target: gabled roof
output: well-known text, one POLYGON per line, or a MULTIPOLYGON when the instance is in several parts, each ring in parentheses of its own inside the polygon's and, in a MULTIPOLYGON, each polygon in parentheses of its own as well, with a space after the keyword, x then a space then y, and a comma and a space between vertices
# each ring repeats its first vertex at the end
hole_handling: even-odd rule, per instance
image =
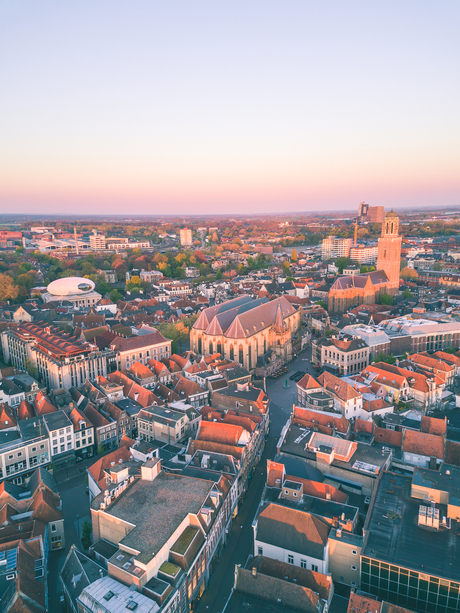
POLYGON ((318 379, 318 381, 323 388, 338 397, 340 400, 345 402, 355 398, 360 398, 361 394, 356 390, 346 381, 335 376, 327 372, 323 372, 318 379))
POLYGON ((28 419, 34 417, 35 415, 32 405, 26 400, 23 400, 17 409, 17 416, 18 420, 28 419))
POLYGON ((440 459, 444 459, 444 437, 408 429, 404 429, 403 451, 440 459))
POLYGON ((35 397, 33 403, 36 415, 39 416, 56 412, 57 408, 52 404, 47 395, 44 392, 40 391, 35 397))
POLYGON ((315 558, 322 559, 324 550, 328 540, 329 528, 321 519, 306 512, 269 502, 257 516, 257 540, 286 550, 302 553, 315 558))
POLYGON ((225 423, 201 421, 197 436, 197 440, 214 442, 226 445, 236 446, 238 443, 243 433, 244 429, 240 426, 225 423))
POLYGON ((239 461, 243 455, 244 451, 244 447, 238 447, 214 442, 199 440, 191 440, 189 447, 189 452, 192 456, 197 450, 210 451, 232 456, 239 461))
POLYGON ((17 425, 17 421, 12 409, 8 404, 2 403, 0 406, 0 430, 7 429, 17 425))
POLYGON ((421 419, 421 423, 420 430, 423 432, 436 435, 441 436, 445 435, 447 431, 447 417, 443 419, 439 419, 423 415, 421 419))
POLYGON ((403 439, 403 432, 399 431, 382 428, 376 426, 374 429, 374 436, 375 440, 385 444, 388 444, 396 447, 401 448, 403 439))
POLYGON ((297 384, 297 388, 298 387, 304 390, 315 389, 321 389, 320 385, 311 375, 307 373, 300 380, 297 384))
POLYGON ((293 411, 293 423, 310 428, 318 425, 318 430, 327 434, 331 433, 333 428, 340 433, 345 434, 350 430, 349 422, 343 415, 339 414, 333 416, 329 414, 294 406, 293 411))
POLYGON ((110 469, 111 465, 116 465, 122 462, 128 461, 131 457, 131 450, 126 446, 122 446, 118 449, 117 449, 96 461, 96 462, 87 469, 88 472, 99 486, 102 490, 105 486, 105 471, 110 469))

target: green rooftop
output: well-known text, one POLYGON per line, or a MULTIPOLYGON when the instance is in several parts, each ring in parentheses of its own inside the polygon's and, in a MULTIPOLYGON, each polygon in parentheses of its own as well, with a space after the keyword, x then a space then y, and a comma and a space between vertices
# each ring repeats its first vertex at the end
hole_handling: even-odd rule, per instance
POLYGON ((165 575, 175 578, 180 571, 180 567, 173 563, 167 562, 166 560, 161 566, 159 570, 159 572, 163 573, 165 575))
POLYGON ((188 526, 181 535, 171 548, 171 551, 180 555, 185 555, 185 554, 199 530, 198 527, 188 526))

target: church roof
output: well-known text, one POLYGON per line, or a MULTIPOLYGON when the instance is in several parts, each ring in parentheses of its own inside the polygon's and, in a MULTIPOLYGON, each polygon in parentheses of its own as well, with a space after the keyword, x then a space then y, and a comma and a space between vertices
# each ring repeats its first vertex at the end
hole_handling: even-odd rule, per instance
POLYGON ((364 288, 369 281, 373 285, 377 285, 384 284, 389 282, 388 276, 384 270, 380 270, 358 275, 346 275, 337 277, 330 290, 343 290, 353 288, 364 288))

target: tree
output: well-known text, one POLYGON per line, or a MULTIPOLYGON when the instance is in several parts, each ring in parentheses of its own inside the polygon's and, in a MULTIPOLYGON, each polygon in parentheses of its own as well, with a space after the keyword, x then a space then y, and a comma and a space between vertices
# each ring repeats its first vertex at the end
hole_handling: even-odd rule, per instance
POLYGON ((223 273, 222 275, 222 271, 223 270, 219 269, 216 274, 216 280, 218 280, 222 279, 223 273))
POLYGON ((126 289, 129 291, 139 291, 140 288, 141 290, 141 280, 139 276, 135 275, 134 274, 126 284, 126 289))
POLYGON ((92 527, 91 523, 87 520, 86 519, 83 523, 82 528, 82 533, 81 542, 84 549, 88 549, 91 545, 92 544, 91 535, 92 531, 92 527))
POLYGON ((296 263, 298 260, 298 254, 296 249, 295 248, 292 250, 291 257, 291 262, 296 263))
POLYGON ((406 266, 406 267, 402 268, 400 272, 400 277, 406 280, 413 280, 418 278, 418 274, 417 271, 412 268, 410 268, 406 266))
POLYGON ((19 293, 19 289, 14 283, 13 279, 7 274, 0 274, 0 301, 15 300, 19 293))
POLYGON ((441 271, 442 269, 442 267, 440 263, 436 263, 433 267, 433 270, 436 271, 441 271))
POLYGON ((336 260, 335 265, 337 266, 339 274, 343 274, 343 269, 351 264, 351 262, 350 258, 344 257, 340 257, 336 260))
POLYGON ((114 303, 116 303, 123 298, 122 294, 116 289, 113 289, 110 293, 110 300, 114 303))
POLYGON ((387 355, 382 352, 375 357, 374 362, 378 363, 379 362, 383 362, 389 364, 393 364, 397 361, 393 354, 387 355))
POLYGON ((409 299, 413 297, 413 296, 412 292, 408 289, 405 289, 402 295, 404 299, 409 299))
POLYGON ((100 456, 101 455, 105 452, 105 448, 103 444, 101 443, 100 442, 97 448, 97 452, 100 456))
POLYGON ((391 295, 387 294, 384 294, 380 295, 378 300, 378 304, 383 305, 392 305, 393 303, 393 298, 391 295))

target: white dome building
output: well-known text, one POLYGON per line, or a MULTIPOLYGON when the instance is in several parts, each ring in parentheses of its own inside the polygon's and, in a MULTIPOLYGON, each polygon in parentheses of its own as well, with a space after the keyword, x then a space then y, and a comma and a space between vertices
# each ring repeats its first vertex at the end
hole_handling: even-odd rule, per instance
POLYGON ((94 290, 95 286, 94 282, 89 279, 78 277, 69 277, 58 279, 52 282, 48 285, 46 293, 42 294, 45 302, 52 302, 70 301, 77 307, 89 307, 95 304, 101 299, 101 295, 94 290))

